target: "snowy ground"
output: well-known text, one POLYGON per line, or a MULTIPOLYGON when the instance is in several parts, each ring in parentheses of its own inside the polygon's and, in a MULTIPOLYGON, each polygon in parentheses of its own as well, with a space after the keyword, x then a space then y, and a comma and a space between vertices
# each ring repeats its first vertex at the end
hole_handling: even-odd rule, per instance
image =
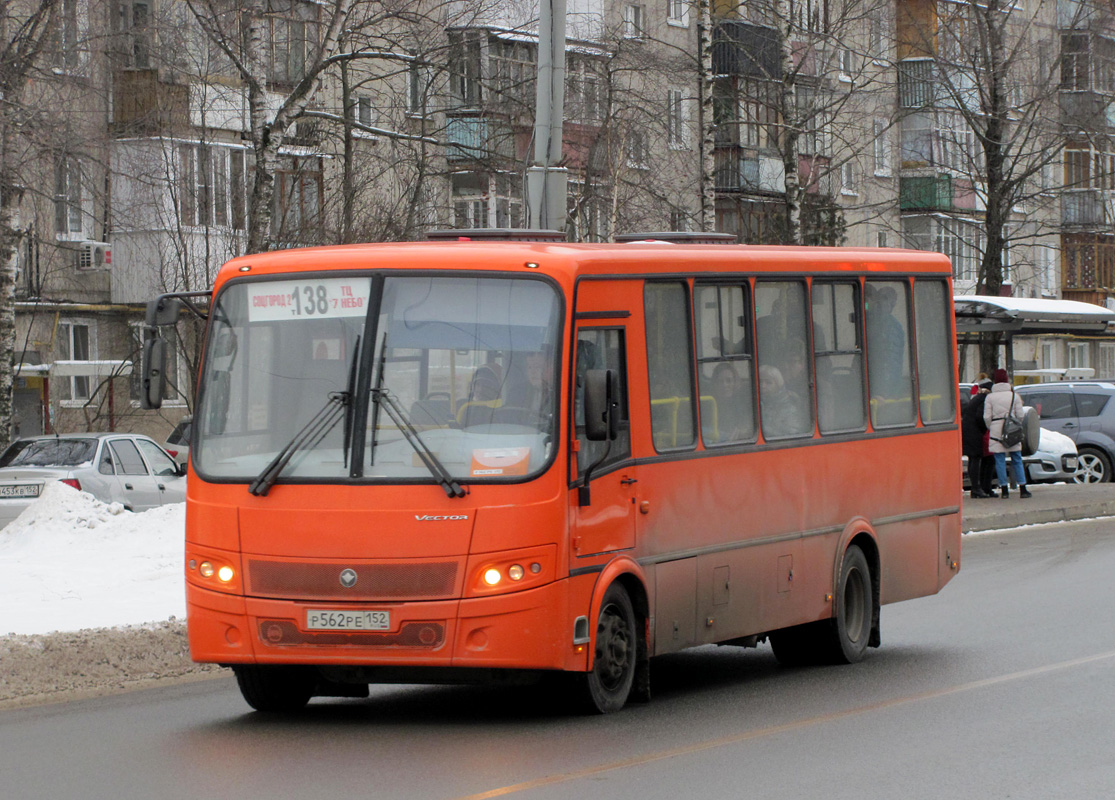
POLYGON ((34 634, 160 622, 185 616, 183 565, 184 504, 174 504, 133 515, 118 504, 106 504, 56 481, 46 484, 42 496, 0 532, 0 634, 34 634))

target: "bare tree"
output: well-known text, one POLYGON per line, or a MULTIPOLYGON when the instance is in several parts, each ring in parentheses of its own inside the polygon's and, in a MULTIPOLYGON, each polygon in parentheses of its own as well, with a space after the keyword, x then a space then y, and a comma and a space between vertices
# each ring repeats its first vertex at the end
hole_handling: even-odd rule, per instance
POLYGON ((17 354, 15 320, 15 286, 16 282, 14 252, 19 237, 18 218, 23 192, 16 142, 25 108, 23 103, 25 91, 32 72, 47 46, 54 28, 57 0, 41 0, 37 4, 4 0, 0 5, 0 29, 3 33, 0 55, 0 447, 6 446, 10 438, 14 376, 14 360, 17 354))

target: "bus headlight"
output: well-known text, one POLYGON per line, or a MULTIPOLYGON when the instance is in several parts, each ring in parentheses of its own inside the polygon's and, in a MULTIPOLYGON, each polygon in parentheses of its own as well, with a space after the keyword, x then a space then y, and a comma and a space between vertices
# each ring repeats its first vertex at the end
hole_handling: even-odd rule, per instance
POLYGON ((519 591, 554 581, 557 548, 552 545, 513 551, 502 554, 490 554, 470 558, 468 573, 470 577, 466 584, 466 596, 484 596, 496 593, 519 591))
POLYGON ((234 576, 234 570, 229 566, 225 565, 220 567, 217 572, 218 579, 224 583, 230 582, 234 576))

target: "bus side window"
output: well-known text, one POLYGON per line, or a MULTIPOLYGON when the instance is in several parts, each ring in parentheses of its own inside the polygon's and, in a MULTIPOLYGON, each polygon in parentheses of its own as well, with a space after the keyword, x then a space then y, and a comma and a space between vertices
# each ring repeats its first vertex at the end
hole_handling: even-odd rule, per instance
POLYGON ((698 285, 695 290, 695 317, 697 328, 697 356, 699 371, 701 433, 706 445, 727 444, 753 441, 755 437, 754 367, 750 330, 750 303, 746 285, 698 285))
POLYGON ((687 289, 684 282, 647 282, 644 295, 649 387, 652 433, 655 449, 659 451, 691 447, 695 442, 695 403, 687 289))
POLYGON ((914 425, 916 418, 916 406, 914 402, 909 318, 908 283, 901 281, 867 281, 865 293, 868 378, 872 425, 879 427, 914 425))
POLYGON ((596 462, 609 446, 608 441, 588 441, 584 428, 584 376, 587 371, 609 369, 617 373, 619 392, 619 430, 617 438, 610 443, 606 464, 625 459, 630 456, 630 437, 624 333, 622 329, 582 329, 578 331, 576 358, 576 375, 573 406, 575 417, 576 436, 579 443, 577 455, 578 475, 583 474, 586 468, 596 462))
POLYGON ((756 283, 755 295, 760 397, 760 415, 764 438, 781 438, 807 436, 813 433, 812 400, 809 352, 807 342, 808 318, 804 283, 797 281, 761 281, 756 283))
POLYGON ((859 333, 861 319, 858 284, 852 282, 830 283, 814 282, 812 289, 813 318, 815 327, 814 350, 819 427, 822 434, 865 429, 866 424, 863 357, 859 333))
POLYGON ((918 280, 915 284, 915 326, 917 354, 920 412, 924 424, 955 421, 956 415, 954 401, 949 323, 949 312, 947 286, 942 280, 918 280))

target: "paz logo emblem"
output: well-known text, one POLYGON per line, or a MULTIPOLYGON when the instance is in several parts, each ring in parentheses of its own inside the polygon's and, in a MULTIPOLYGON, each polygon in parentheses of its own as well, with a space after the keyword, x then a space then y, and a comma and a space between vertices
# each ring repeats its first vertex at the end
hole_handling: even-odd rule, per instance
POLYGON ((352 588, 356 583, 358 579, 357 573, 352 568, 345 568, 340 574, 340 583, 345 588, 352 588))

